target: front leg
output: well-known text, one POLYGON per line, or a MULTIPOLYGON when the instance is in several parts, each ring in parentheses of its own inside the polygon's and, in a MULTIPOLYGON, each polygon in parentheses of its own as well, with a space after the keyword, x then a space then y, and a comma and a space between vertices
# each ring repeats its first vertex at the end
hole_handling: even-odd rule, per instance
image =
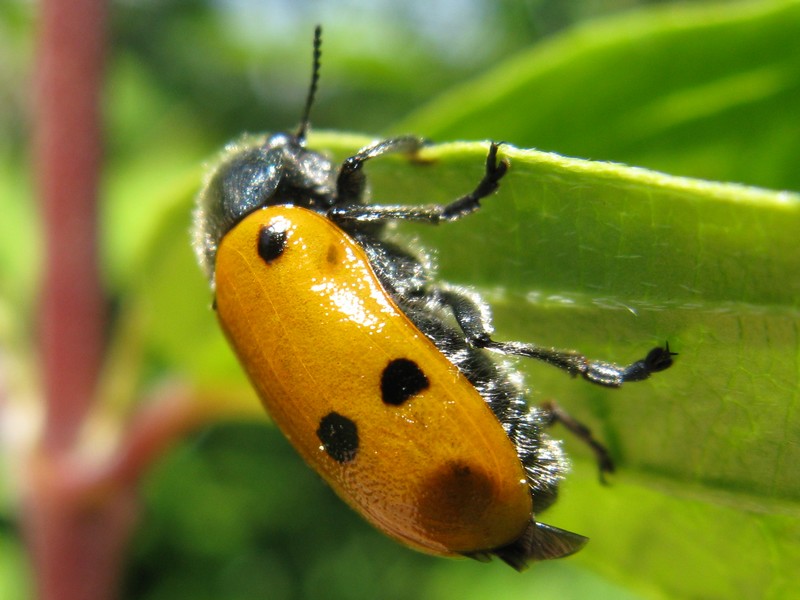
POLYGON ((344 162, 341 168, 337 184, 337 204, 328 213, 329 217, 338 223, 374 223, 392 220, 402 220, 437 224, 443 221, 454 221, 474 212, 480 208, 480 200, 492 194, 498 189, 500 181, 507 171, 509 163, 504 159, 499 161, 497 156, 499 145, 492 142, 487 156, 484 176, 473 191, 446 205, 404 206, 387 206, 355 204, 363 191, 364 179, 361 167, 365 161, 405 146, 408 140, 418 138, 396 138, 366 148, 344 162), (342 197, 348 198, 350 203, 342 203, 342 197))
POLYGON ((356 154, 344 160, 341 166, 337 177, 336 200, 337 206, 358 203, 362 197, 366 186, 366 178, 363 172, 363 166, 366 161, 388 154, 405 153, 414 156, 426 143, 424 139, 414 136, 401 136, 380 141, 360 149, 356 154))

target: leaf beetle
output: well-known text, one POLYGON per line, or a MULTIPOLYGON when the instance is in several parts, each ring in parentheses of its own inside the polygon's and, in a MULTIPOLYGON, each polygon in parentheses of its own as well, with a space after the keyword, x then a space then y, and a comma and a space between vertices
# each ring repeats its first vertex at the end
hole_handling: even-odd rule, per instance
POLYGON ((531 561, 563 557, 580 550, 588 538, 542 523, 537 516, 555 501, 558 486, 569 468, 560 444, 546 430, 555 422, 563 423, 594 449, 602 473, 614 469, 607 452, 588 430, 553 403, 529 407, 521 374, 495 356, 509 355, 540 360, 597 385, 613 387, 645 379, 673 364, 669 347, 658 347, 628 366, 590 360, 576 352, 494 340, 489 308, 476 293, 438 281, 420 254, 387 238, 385 225, 396 220, 436 224, 457 221, 478 210, 482 199, 494 194, 510 165, 498 157, 499 145, 490 143, 483 176, 472 191, 446 205, 390 206, 368 203, 364 164, 391 152, 414 155, 425 143, 416 136, 393 137, 366 146, 339 165, 305 146, 310 114, 319 81, 321 29, 315 30, 312 78, 299 130, 228 146, 198 196, 194 219, 194 249, 211 283, 218 320, 269 414, 302 456, 348 504, 384 533, 412 548, 436 555, 489 559, 493 554, 520 571, 531 561))

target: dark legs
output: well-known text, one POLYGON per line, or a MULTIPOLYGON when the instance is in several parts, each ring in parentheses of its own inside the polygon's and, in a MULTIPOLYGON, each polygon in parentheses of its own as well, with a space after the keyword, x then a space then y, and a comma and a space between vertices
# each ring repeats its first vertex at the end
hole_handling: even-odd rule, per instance
POLYGON ((362 167, 366 161, 388 154, 403 153, 413 155, 426 144, 423 139, 415 136, 401 136, 403 137, 390 138, 362 148, 358 153, 346 159, 341 165, 337 179, 337 186, 336 205, 341 206, 358 202, 362 197, 367 182, 362 167))
POLYGON ((554 401, 549 401, 540 405, 540 408, 544 413, 547 418, 547 424, 550 426, 556 423, 560 423, 591 449, 595 455, 598 466, 600 481, 605 484, 605 474, 614 472, 615 466, 606 447, 594 437, 590 429, 585 425, 573 417, 568 413, 554 401))
POLYGON ((358 203, 364 190, 365 178, 362 168, 366 161, 386 154, 399 152, 413 154, 423 146, 422 139, 411 137, 400 137, 383 141, 362 149, 355 155, 345 160, 340 169, 337 181, 337 203, 329 212, 329 216, 338 222, 378 222, 390 220, 408 220, 436 224, 442 221, 456 220, 473 212, 480 208, 480 200, 495 192, 508 167, 508 161, 497 159, 498 144, 492 143, 486 158, 486 169, 483 177, 473 191, 446 205, 408 206, 392 206, 366 205, 358 203))
POLYGON ((537 359, 561 369, 575 376, 580 375, 589 382, 608 387, 620 387, 623 383, 640 381, 649 378, 651 374, 667 369, 672 365, 674 353, 669 350, 669 345, 653 348, 645 357, 626 366, 620 366, 616 364, 602 361, 591 361, 576 351, 542 347, 537 345, 518 342, 497 342, 487 338, 478 341, 476 345, 499 353, 537 359))
MULTIPOLYGON (((344 227, 361 223, 379 223, 391 220, 408 220, 436 224, 442 221, 456 220, 480 209, 480 200, 495 192, 508 168, 508 162, 497 158, 499 144, 491 143, 486 159, 484 175, 473 191, 446 205, 410 206, 393 206, 365 205, 360 203, 365 183, 365 177, 362 168, 366 161, 391 153, 415 153, 424 145, 423 139, 405 136, 385 140, 366 147, 343 162, 338 176, 336 205, 328 211, 329 217, 344 227)), ((499 353, 537 359, 561 369, 575 376, 579 375, 592 383, 609 387, 618 387, 627 382, 641 381, 671 366, 673 354, 667 346, 654 348, 643 358, 623 367, 606 361, 592 361, 575 351, 544 347, 529 343, 496 341, 491 338, 492 329, 488 311, 483 310, 480 304, 461 292, 449 289, 437 290, 444 304, 450 306, 470 345, 499 353)))
MULTIPOLYGON (((362 204, 361 200, 365 185, 363 166, 368 160, 392 153, 414 154, 425 144, 420 138, 407 136, 387 139, 364 148, 343 162, 338 175, 336 201, 328 216, 346 229, 348 225, 371 223, 379 224, 389 220, 408 220, 433 224, 459 219, 480 209, 480 200, 495 192, 508 168, 507 160, 498 160, 498 144, 492 143, 487 154, 484 175, 473 191, 446 205, 408 206, 380 206, 362 204)), ((579 375, 591 383, 607 387, 619 387, 626 383, 641 381, 672 366, 674 353, 670 351, 668 344, 654 348, 643 358, 623 366, 608 362, 589 359, 579 352, 514 341, 497 341, 491 338, 493 330, 489 311, 478 297, 456 288, 441 286, 426 291, 450 309, 469 345, 502 354, 536 359, 567 372, 574 377, 579 375)), ((613 472, 614 466, 606 448, 593 437, 588 428, 570 416, 554 402, 542 406, 549 424, 560 422, 591 448, 597 459, 602 481, 604 473, 613 472)))
POLYGON ((624 383, 646 380, 651 374, 667 369, 672 365, 674 353, 669 350, 669 346, 653 348, 645 357, 626 366, 622 366, 602 361, 592 361, 583 355, 573 350, 561 350, 529 343, 515 342, 498 342, 491 338, 493 330, 488 312, 478 301, 461 291, 448 288, 437 290, 443 303, 450 307, 460 328, 471 345, 503 354, 537 359, 567 372, 574 376, 580 375, 589 382, 608 387, 619 387, 624 383))
MULTIPOLYGON (((483 348, 503 354, 533 358, 561 369, 574 376, 581 375, 589 382, 608 387, 619 387, 624 383, 645 380, 652 374, 670 368, 674 354, 667 345, 654 348, 642 359, 623 367, 603 361, 591 361, 578 352, 538 346, 534 344, 518 342, 496 342, 491 337, 493 330, 488 309, 475 297, 466 292, 453 288, 444 287, 433 291, 444 305, 450 308, 467 341, 474 347, 483 348)), ((606 448, 592 434, 589 428, 572 417, 553 401, 542 404, 541 409, 545 414, 548 426, 559 422, 591 448, 597 459, 601 481, 605 481, 604 474, 614 472, 614 464, 606 448)))

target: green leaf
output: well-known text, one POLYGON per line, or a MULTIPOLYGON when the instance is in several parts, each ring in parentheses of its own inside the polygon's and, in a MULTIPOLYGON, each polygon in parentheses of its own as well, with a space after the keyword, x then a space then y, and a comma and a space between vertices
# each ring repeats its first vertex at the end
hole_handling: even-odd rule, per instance
POLYGON ((503 63, 480 78, 457 87, 395 126, 394 131, 420 133, 438 140, 485 139, 506 140, 521 147, 531 147, 598 160, 612 160, 705 179, 742 182, 778 189, 800 189, 800 172, 795 161, 800 152, 800 39, 800 3, 795 0, 775 0, 759 2, 732 3, 699 7, 669 5, 578 27, 503 63))
MULTIPOLYGON (((457 224, 443 226, 425 236, 438 251, 443 277, 484 290, 494 306, 499 337, 579 349, 594 357, 629 362, 666 339, 680 354, 673 369, 621 390, 596 389, 540 365, 526 364, 534 401, 557 398, 609 444, 621 467, 618 483, 609 490, 598 488, 595 477, 585 474, 565 487, 566 501, 544 519, 598 540, 577 558, 639 590, 659 588, 669 597, 733 597, 742 589, 745 597, 788 597, 800 591, 794 572, 799 551, 800 479, 796 466, 800 461, 798 338, 800 196, 676 178, 646 171, 506 148, 512 166, 497 197, 485 202, 483 211, 457 224)), ((461 144, 439 147, 430 153, 444 163, 442 181, 459 181, 464 192, 479 175, 484 148, 461 144)), ((392 193, 412 194, 398 189, 406 178, 395 174, 392 193)), ((412 182, 418 197, 430 197, 419 180, 412 182)), ((587 450, 570 445, 574 455, 588 461, 587 450)), ((458 186, 445 186, 451 198, 458 186)))
MULTIPOLYGON (((800 554, 800 413, 797 409, 800 386, 800 254, 796 240, 800 225, 800 199, 797 195, 667 176, 644 170, 506 147, 501 151, 513 163, 498 195, 486 200, 478 214, 437 228, 400 224, 399 234, 434 252, 441 279, 478 289, 493 305, 498 337, 578 349, 593 357, 628 363, 665 341, 679 354, 673 369, 619 390, 599 389, 544 365, 522 362, 534 403, 555 398, 609 446, 620 468, 608 488, 598 485, 591 453, 557 427, 576 465, 559 502, 542 520, 589 536, 591 543, 573 559, 535 567, 522 577, 500 565, 439 561, 403 563, 422 598, 466 598, 558 593, 559 597, 794 598, 800 594, 796 568, 800 554)), ((680 173, 799 189, 798 171, 800 2, 772 1, 702 9, 668 8, 590 25, 540 47, 450 94, 393 129, 445 139, 503 139, 584 156, 612 158, 680 173)), ((249 390, 215 325, 207 287, 195 267, 188 242, 190 199, 181 193, 165 214, 150 252, 135 271, 135 296, 149 324, 148 342, 160 360, 204 385, 249 390)), ((447 202, 471 190, 482 175, 486 144, 458 143, 426 148, 423 163, 407 164, 401 157, 372 161, 367 168, 375 204, 447 202)), ((304 580, 337 575, 346 589, 347 572, 368 572, 371 542, 353 538, 337 556, 314 551, 313 535, 324 536, 321 518, 303 534, 276 516, 278 556, 302 556, 304 580)), ((317 133, 309 144, 342 158, 369 140, 354 136, 317 133)))
MULTIPOLYGON (((497 195, 484 201, 482 210, 459 222, 433 227, 401 225, 400 234, 415 236, 425 248, 434 248, 442 279, 476 288, 492 301, 499 337, 578 349, 593 357, 629 363, 666 340, 680 354, 673 369, 619 390, 599 389, 540 364, 523 363, 535 402, 555 398, 586 423, 609 445, 621 469, 610 489, 597 485, 589 452, 572 441, 567 442, 579 468, 565 486, 564 500, 543 520, 590 536, 594 541, 575 559, 637 591, 677 597, 697 596, 726 597, 741 589, 776 598, 800 591, 794 577, 800 507, 798 381, 798 313, 800 257, 795 236, 800 229, 800 198, 795 195, 672 177, 648 171, 504 147, 512 166, 497 195)), ((215 326, 201 278, 195 273, 186 235, 189 207, 179 202, 154 259, 142 272, 153 315, 171 315, 153 338, 168 361, 208 381, 210 371, 222 380, 237 370, 215 326)), ((375 203, 442 202, 470 191, 482 175, 486 144, 460 143, 430 147, 422 155, 422 165, 389 158, 368 165, 375 203)), ((317 133, 309 143, 345 156, 367 139, 317 133)))

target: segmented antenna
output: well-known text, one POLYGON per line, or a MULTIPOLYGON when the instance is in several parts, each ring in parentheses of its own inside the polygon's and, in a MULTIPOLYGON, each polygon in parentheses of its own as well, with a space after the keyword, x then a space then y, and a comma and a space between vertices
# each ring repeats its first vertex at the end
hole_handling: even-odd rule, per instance
POLYGON ((311 82, 304 109, 300 126, 298 131, 296 137, 301 143, 305 141, 309 123, 310 112, 315 96, 319 79, 321 51, 321 33, 322 29, 319 25, 315 28, 313 44, 313 62, 311 82))

